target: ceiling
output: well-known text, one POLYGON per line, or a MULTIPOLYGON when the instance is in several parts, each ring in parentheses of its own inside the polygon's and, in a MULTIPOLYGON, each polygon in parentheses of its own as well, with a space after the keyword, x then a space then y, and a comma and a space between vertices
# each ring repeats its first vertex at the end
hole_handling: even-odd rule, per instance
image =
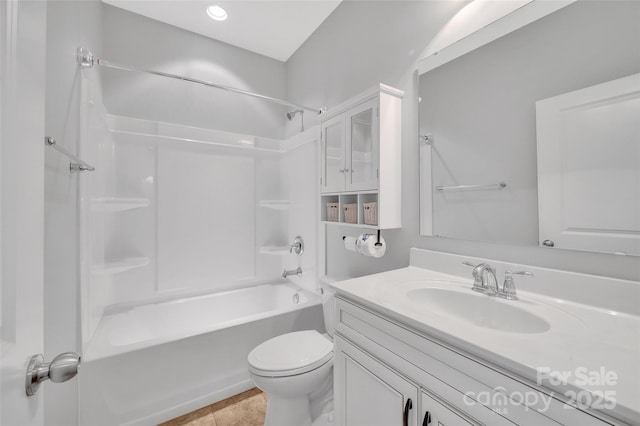
POLYGON ((155 0, 103 0, 103 2, 132 12, 263 55, 282 61, 287 61, 290 57, 343 0, 155 0), (206 9, 212 5, 218 5, 224 8, 228 15, 228 19, 221 22, 215 21, 207 16, 206 9))

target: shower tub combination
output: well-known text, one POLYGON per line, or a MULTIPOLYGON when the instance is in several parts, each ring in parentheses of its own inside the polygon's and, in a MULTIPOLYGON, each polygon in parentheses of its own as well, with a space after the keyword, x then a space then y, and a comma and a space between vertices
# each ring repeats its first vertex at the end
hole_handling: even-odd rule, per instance
POLYGON ((104 315, 85 354, 80 378, 80 423, 93 425, 154 424, 179 416, 253 387, 248 375, 246 355, 261 342, 287 332, 308 329, 317 329, 322 322, 321 296, 290 283, 273 283, 219 293, 141 306, 104 315))
MULTIPOLYGON (((252 388, 246 358, 255 346, 280 334, 307 329, 324 331, 321 298, 316 289, 317 202, 316 170, 308 164, 316 164, 318 129, 312 129, 285 141, 109 115, 97 99, 85 99, 82 139, 92 143, 80 144, 79 153, 97 169, 80 177, 80 331, 83 361, 79 382, 79 424, 93 425, 157 424, 252 388), (288 245, 296 235, 304 235, 306 248, 303 256, 288 253, 288 245), (280 278, 283 270, 299 267, 304 271, 303 277, 280 278)), ((84 95, 98 94, 96 90, 83 90, 84 95)))

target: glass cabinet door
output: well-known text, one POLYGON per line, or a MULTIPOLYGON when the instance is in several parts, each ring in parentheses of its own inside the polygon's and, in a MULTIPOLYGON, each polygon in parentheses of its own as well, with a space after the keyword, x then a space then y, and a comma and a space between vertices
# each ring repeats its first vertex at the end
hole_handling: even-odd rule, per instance
POLYGON ((341 115, 329 120, 322 124, 322 193, 345 191, 345 166, 346 162, 345 155, 345 146, 344 117, 341 115))
POLYGON ((347 191, 360 190, 371 190, 378 189, 378 151, 377 147, 378 133, 377 117, 378 99, 373 99, 347 112, 347 150, 346 187, 347 191))

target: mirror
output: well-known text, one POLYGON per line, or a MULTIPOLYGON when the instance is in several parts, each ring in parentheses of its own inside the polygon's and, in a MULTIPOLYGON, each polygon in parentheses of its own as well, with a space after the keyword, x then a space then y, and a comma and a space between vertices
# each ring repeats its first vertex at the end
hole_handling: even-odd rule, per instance
POLYGON ((419 76, 421 231, 423 235, 521 245, 540 245, 559 248, 640 255, 640 48, 640 3, 632 1, 588 1, 580 0, 425 72, 419 76))

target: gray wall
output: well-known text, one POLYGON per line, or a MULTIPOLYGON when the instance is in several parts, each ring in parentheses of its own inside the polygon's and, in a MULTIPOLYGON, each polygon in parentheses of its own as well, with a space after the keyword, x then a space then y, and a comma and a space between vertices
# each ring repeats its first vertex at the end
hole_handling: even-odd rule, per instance
MULTIPOLYGON (((80 351, 79 328, 79 303, 77 230, 77 175, 69 174, 69 160, 53 149, 45 149, 45 189, 44 324, 44 337, 45 359, 50 360, 60 353, 67 351, 80 351)), ((81 46, 89 47, 97 53, 101 53, 101 18, 102 6, 99 0, 81 1, 50 1, 47 5, 47 32, 46 109, 45 126, 46 134, 57 138, 59 143, 73 152, 77 150, 79 121, 79 73, 76 60, 76 47, 81 46)), ((44 387, 45 409, 45 424, 59 426, 78 424, 78 380, 72 380, 64 383, 44 387)))
POLYGON ((367 2, 363 1, 347 1, 343 2, 287 62, 287 93, 290 100, 331 107, 381 81, 406 91, 403 103, 403 157, 402 162, 403 196, 403 229, 384 232, 388 245, 387 253, 381 260, 366 258, 344 250, 341 235, 355 235, 352 229, 335 226, 327 227, 327 257, 328 273, 337 277, 358 276, 408 265, 410 246, 464 255, 493 258, 505 261, 636 280, 640 274, 640 259, 593 253, 543 249, 537 247, 486 243, 419 236, 419 172, 417 134, 417 60, 435 34, 464 4, 455 2, 437 1, 430 2, 396 1, 367 2))
MULTIPOLYGON (((278 98, 285 98, 285 63, 266 57, 110 6, 104 5, 104 58, 122 64, 174 73, 251 91, 278 98)), ((103 69, 103 93, 108 112, 119 115, 276 138, 284 136, 285 107, 217 89, 156 76, 107 69, 103 69)))
POLYGON ((455 238, 533 245, 538 244, 538 227, 536 145, 536 116, 535 105, 537 101, 640 72, 640 25, 640 2, 591 2, 578 2, 446 64, 420 76, 420 134, 431 133, 437 142, 433 144, 431 168, 433 186, 507 182, 507 189, 500 191, 433 192, 433 234, 455 238))

